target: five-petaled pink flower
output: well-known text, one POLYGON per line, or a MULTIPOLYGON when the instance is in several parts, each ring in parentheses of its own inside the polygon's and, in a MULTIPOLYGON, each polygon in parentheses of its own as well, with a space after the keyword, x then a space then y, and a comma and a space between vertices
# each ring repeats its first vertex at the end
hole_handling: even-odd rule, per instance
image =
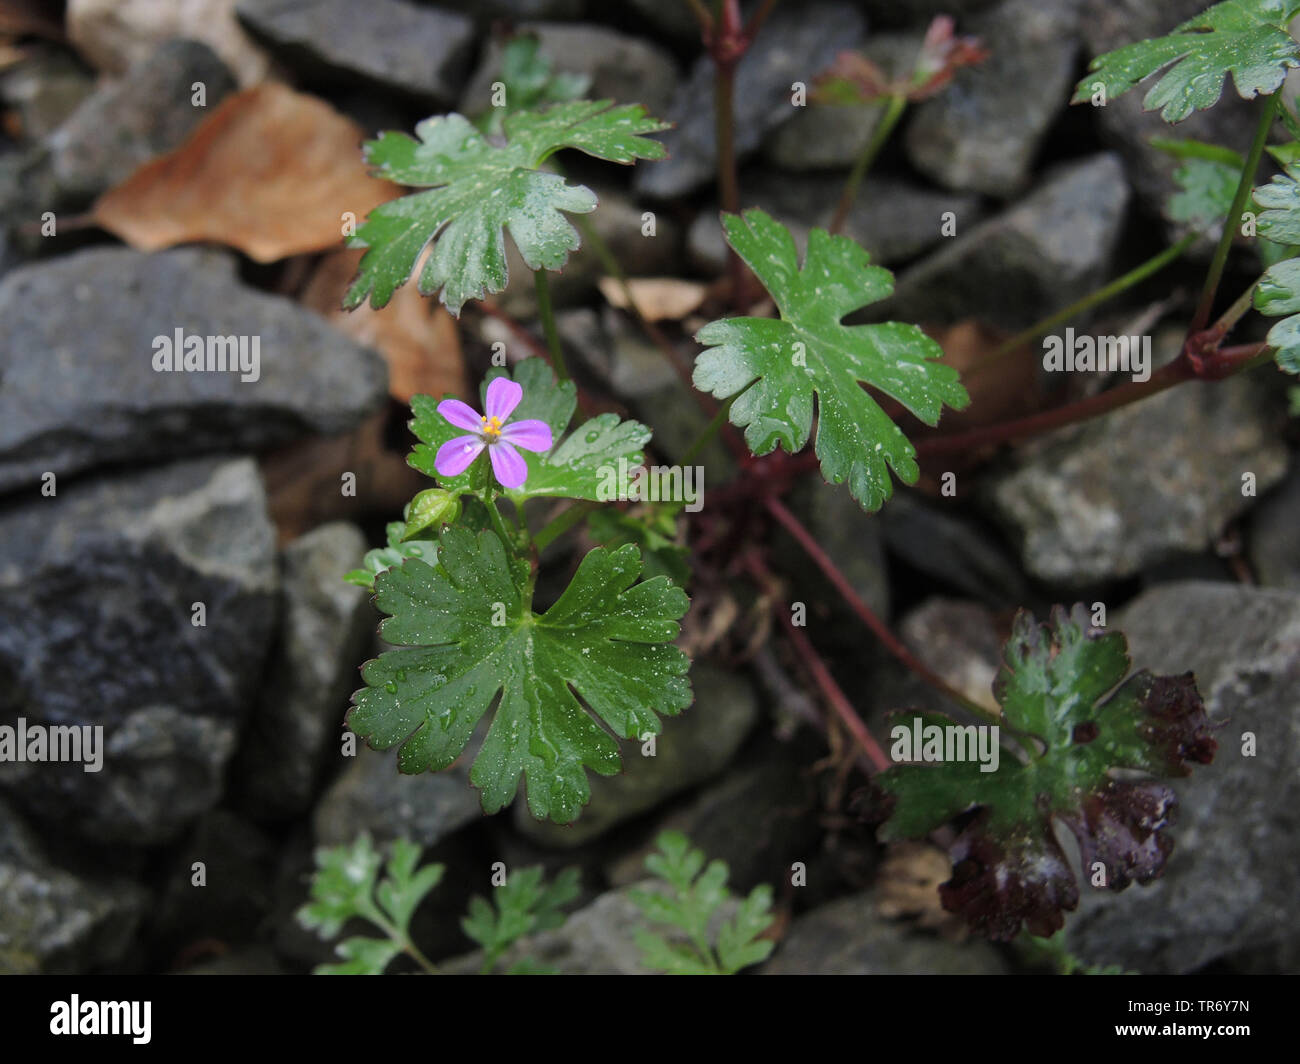
POLYGON ((515 448, 519 447, 538 453, 550 450, 553 441, 550 427, 544 421, 533 419, 503 425, 522 399, 523 388, 504 376, 491 380, 486 393, 486 414, 481 416, 466 403, 453 399, 440 402, 437 411, 452 425, 473 434, 455 437, 440 447, 435 459, 435 469, 444 477, 459 476, 487 447, 495 477, 507 489, 516 489, 523 485, 528 473, 525 461, 515 448))

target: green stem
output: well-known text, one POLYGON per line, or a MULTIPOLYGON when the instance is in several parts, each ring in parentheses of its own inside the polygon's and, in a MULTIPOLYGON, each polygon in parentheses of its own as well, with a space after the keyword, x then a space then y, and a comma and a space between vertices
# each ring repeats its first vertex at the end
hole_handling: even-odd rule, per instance
POLYGON ((907 103, 906 96, 892 94, 884 115, 876 127, 869 142, 848 176, 829 228, 830 234, 838 233, 842 228, 856 199, 862 181, 906 109, 907 103))
POLYGON ((539 315, 555 373, 560 381, 568 380, 569 376, 555 321, 547 272, 544 267, 534 271, 536 297, 539 315))
POLYGON ((533 538, 533 545, 539 554, 557 538, 576 525, 598 506, 595 502, 581 501, 567 508, 540 530, 533 538))
POLYGON ((511 534, 498 508, 495 493, 489 492, 484 498, 494 530, 501 538, 504 544, 513 551, 517 550, 518 544, 517 538, 511 534))
POLYGON ((1239 228, 1242 214, 1254 183, 1254 179, 1275 117, 1280 91, 1269 96, 1263 107, 1250 151, 1245 161, 1235 196, 1224 224, 1224 228, 1210 265, 1200 299, 1188 335, 1201 331, 1209 323, 1215 297, 1233 241, 1239 228))
POLYGON ((1173 245, 1111 282, 1030 326, 999 345, 995 350, 969 367, 967 373, 998 361, 1018 348, 1058 325, 1091 308, 1106 302, 1151 276, 1182 256, 1198 240, 1198 233, 1185 236, 1173 245))
POLYGON ((681 465, 689 465, 708 444, 718 432, 726 422, 730 410, 738 395, 730 398, 721 405, 707 425, 700 432, 684 454, 681 461, 681 465))

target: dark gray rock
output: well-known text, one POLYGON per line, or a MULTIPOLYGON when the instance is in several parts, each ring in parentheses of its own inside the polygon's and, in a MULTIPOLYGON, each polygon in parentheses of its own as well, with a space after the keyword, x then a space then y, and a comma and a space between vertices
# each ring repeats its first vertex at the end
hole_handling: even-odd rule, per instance
POLYGON ((471 787, 468 776, 473 750, 444 772, 406 775, 397 772, 396 751, 378 752, 358 742, 356 755, 321 798, 313 815, 314 838, 319 845, 349 844, 364 831, 379 841, 405 836, 424 847, 431 847, 461 827, 482 818, 479 792, 471 787))
POLYGON ((439 0, 438 7, 459 11, 484 21, 500 18, 513 20, 536 19, 568 19, 580 17, 583 11, 584 0, 439 0))
POLYGON ((1248 557, 1258 581, 1266 587, 1300 591, 1300 468, 1295 468, 1279 488, 1261 501, 1251 518, 1248 537, 1248 557))
MULTIPOLYGON (((937 597, 928 599, 907 614, 898 629, 903 642, 916 657, 948 683, 976 703, 995 709, 998 705, 992 693, 993 683, 1001 662, 1002 635, 994 615, 980 604, 955 599, 937 597)), ((912 707, 899 705, 899 710, 912 707)))
POLYGON ((772 975, 838 974, 843 975, 997 975, 1006 973, 1006 964, 994 948, 984 941, 973 939, 959 945, 928 933, 912 930, 906 923, 889 920, 877 914, 875 895, 865 892, 826 904, 796 918, 762 973, 772 975))
POLYGON ((39 139, 54 131, 94 90, 94 78, 87 69, 66 51, 52 48, 38 47, 16 65, 0 75, 0 99, 8 106, 17 110, 23 139, 39 139))
POLYGON ((101 843, 147 846, 169 841, 218 800, 238 732, 257 691, 275 617, 277 582, 274 541, 261 480, 253 460, 211 460, 176 463, 145 473, 60 485, 57 498, 40 498, 0 511, 0 719, 4 724, 102 726, 101 769, 89 772, 82 763, 0 763, 0 785, 41 822, 101 843), (204 604, 206 626, 195 626, 194 603, 204 604))
POLYGON ((105 462, 148 461, 219 450, 257 450, 309 433, 339 433, 357 424, 385 400, 386 368, 381 357, 344 337, 315 314, 286 300, 247 289, 235 277, 233 258, 220 253, 186 250, 149 255, 114 248, 89 250, 12 271, 0 282, 0 316, 6 323, 6 339, 0 359, 0 492, 31 483, 50 470, 62 476, 105 462), (156 338, 172 340, 179 329, 186 338, 245 337, 251 355, 255 337, 260 355, 258 380, 243 382, 240 371, 155 372, 156 338))
POLYGON ((965 228, 959 215, 956 238, 900 275, 895 297, 872 308, 874 317, 945 325, 973 316, 1014 332, 1063 307, 1106 280, 1130 195, 1118 157, 1103 153, 1049 172, 1042 185, 1016 206, 974 228, 965 228))
POLYGON ((89 98, 46 140, 60 197, 69 203, 84 203, 124 180, 142 164, 179 146, 236 86, 234 77, 210 47, 197 41, 175 40, 163 44, 146 60, 134 66, 118 81, 108 83, 89 98), (192 99, 196 81, 206 86, 206 107, 194 106, 192 99))
POLYGON ((655 31, 662 36, 679 44, 699 46, 701 41, 700 26, 694 13, 687 3, 665 3, 661 0, 626 0, 625 6, 631 9, 655 31))
MULTIPOLYGON (((886 265, 911 259, 942 241, 946 213, 952 212, 959 232, 974 226, 983 215, 977 196, 921 189, 915 183, 884 175, 872 175, 864 182, 843 226, 843 233, 866 247, 875 262, 886 265)), ((828 228, 844 185, 841 176, 767 172, 745 175, 743 207, 757 206, 769 212, 790 229, 801 256, 805 253, 808 233, 813 226, 828 228)), ((689 229, 688 249, 694 267, 704 273, 717 274, 725 269, 727 250, 717 207, 702 210, 689 229)))
MULTIPOLYGON (((540 52, 552 61, 554 72, 586 75, 591 81, 585 99, 611 99, 623 104, 640 103, 653 116, 661 116, 667 109, 679 82, 678 68, 672 56, 662 48, 632 36, 592 23, 560 24, 532 22, 519 25, 519 31, 534 33, 539 40, 540 52)), ((459 110, 468 115, 480 114, 491 106, 492 84, 498 78, 502 53, 502 43, 494 40, 488 47, 460 98, 459 110)))
POLYGON ((365 589, 344 582, 342 574, 359 566, 368 546, 360 530, 346 522, 335 522, 319 527, 292 542, 281 554, 282 622, 268 668, 267 680, 248 724, 234 771, 242 804, 255 819, 280 819, 304 813, 312 800, 330 754, 338 750, 350 693, 359 684, 357 668, 365 655, 378 620, 365 589))
POLYGON ((887 549, 910 565, 944 584, 995 607, 1004 608, 1024 603, 1029 595, 1027 584, 1016 562, 997 539, 978 522, 945 504, 949 500, 930 500, 912 492, 898 492, 879 513, 887 549))
POLYGON ((1076 35, 1079 0, 1006 0, 994 10, 963 23, 962 32, 977 35, 992 54, 983 63, 960 70, 940 95, 921 104, 907 129, 905 144, 910 159, 918 169, 945 187, 1006 198, 1016 195, 1026 182, 1043 136, 1070 99, 1078 47, 1076 35))
POLYGON ((84 878, 51 862, 33 831, 9 805, 0 800, 0 974, 30 974, 77 973, 112 965, 128 950, 149 900, 146 892, 136 884, 120 878, 84 878))
POLYGON ((1025 569, 1041 579, 1069 587, 1131 575, 1181 552, 1194 553, 1207 549, 1230 519, 1249 507, 1253 498, 1243 495, 1243 474, 1254 473, 1260 494, 1279 481, 1286 472, 1287 452, 1279 434, 1281 420, 1268 392, 1253 378, 1237 378, 1219 383, 1187 383, 1080 426, 1065 429, 1024 446, 1005 469, 992 473, 988 488, 991 507, 1018 539, 1025 569))
POLYGON ((250 943, 271 908, 273 876, 278 863, 278 849, 271 839, 251 824, 226 809, 215 809, 203 817, 169 859, 161 899, 150 921, 150 935, 168 955, 175 955, 194 943, 209 939, 227 943, 250 943))
MULTIPOLYGON (((1257 121, 1257 101, 1243 101, 1226 78, 1222 97, 1215 107, 1195 113, 1173 127, 1166 123, 1157 111, 1143 111, 1143 100, 1158 79, 1151 78, 1119 99, 1108 100, 1104 107, 1093 108, 1103 139, 1123 157, 1130 182, 1150 214, 1161 214, 1170 195, 1178 188, 1172 177, 1180 162, 1149 144, 1152 137, 1191 138, 1232 148, 1243 153, 1248 150, 1257 121)), ((1084 0, 1080 25, 1089 59, 1136 41, 1163 36, 1185 21, 1201 13, 1208 5, 1200 0, 1084 0)), ((1212 244, 1206 240, 1200 247, 1207 255, 1212 244)))
MULTIPOLYGON (((735 148, 738 160, 756 150, 766 133, 791 116, 793 82, 809 84, 830 65, 838 51, 856 46, 864 31, 864 22, 858 10, 844 3, 820 1, 796 7, 778 7, 739 64, 734 84, 735 148)), ((680 87, 665 117, 677 125, 660 138, 669 149, 670 159, 637 168, 633 186, 641 193, 665 200, 680 196, 711 181, 716 167, 716 139, 712 105, 714 74, 713 61, 706 55, 698 58, 687 80, 680 87)))
POLYGON ((560 848, 575 848, 605 833, 613 827, 718 774, 728 765, 753 727, 758 714, 757 696, 746 677, 705 663, 696 663, 690 673, 696 701, 677 718, 667 718, 657 739, 655 757, 642 756, 640 743, 628 741, 622 744, 623 772, 614 776, 589 775, 592 798, 573 825, 561 825, 533 818, 523 800, 515 802, 515 824, 522 834, 538 844, 560 848))
POLYGON ((557 327, 570 349, 579 355, 587 366, 620 398, 637 399, 680 384, 680 378, 661 350, 620 312, 607 305, 598 312, 585 308, 561 312, 557 327))
POLYGON ((1145 972, 1187 973, 1232 953, 1240 965, 1248 954, 1295 957, 1300 938, 1294 917, 1296 868, 1300 866, 1300 720, 1295 708, 1300 702, 1300 595, 1222 583, 1188 582, 1161 586, 1144 593, 1112 622, 1127 634, 1135 664, 1164 674, 1193 670, 1212 721, 1222 723, 1216 760, 1209 766, 1196 766, 1189 779, 1173 781, 1180 805, 1171 833, 1176 843, 1162 878, 1145 887, 1132 886, 1121 893, 1085 890, 1078 914, 1066 922, 1067 948, 1092 963, 1115 963, 1145 972), (1256 756, 1243 756, 1243 734, 1256 736, 1256 756))
POLYGON ((451 105, 457 98, 474 47, 475 27, 471 18, 435 8, 419 6, 402 0, 368 0, 363 5, 346 0, 237 0, 236 13, 249 32, 277 58, 310 77, 366 83, 434 105, 451 105))

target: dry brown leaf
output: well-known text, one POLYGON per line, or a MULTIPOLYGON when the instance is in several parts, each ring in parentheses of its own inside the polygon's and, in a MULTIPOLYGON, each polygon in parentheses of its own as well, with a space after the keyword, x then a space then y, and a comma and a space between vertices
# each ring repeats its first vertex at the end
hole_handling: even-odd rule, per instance
POLYGON ((445 308, 420 295, 414 284, 400 287, 387 305, 378 311, 365 304, 350 312, 341 309, 342 296, 357 270, 362 250, 346 250, 324 257, 303 291, 300 302, 321 314, 343 333, 383 354, 389 366, 389 395, 406 404, 415 393, 439 397, 448 392, 464 395, 467 390, 461 349, 456 323, 445 308))
MULTIPOLYGON (((677 322, 696 309, 703 303, 708 291, 707 286, 694 282, 672 278, 636 278, 625 281, 640 312, 649 321, 671 320, 677 322)), ((599 290, 610 305, 618 309, 628 309, 628 302, 622 284, 613 277, 603 277, 598 282, 599 290)))
POLYGON ((360 127, 314 96, 299 93, 276 83, 267 83, 227 98, 177 150, 149 162, 99 199, 92 211, 93 220, 136 248, 151 251, 200 240, 232 245, 262 263, 300 253, 337 248, 343 239, 343 214, 350 211, 359 223, 372 208, 402 192, 398 186, 369 177, 359 151, 363 135, 360 127))
POLYGON ((959 916, 943 909, 937 887, 951 877, 951 862, 946 853, 937 847, 924 842, 903 842, 891 845, 878 875, 876 894, 876 909, 879 914, 889 919, 910 918, 920 927, 937 931, 950 940, 959 941, 967 935, 965 921, 959 916))
POLYGON ((998 422, 1035 411, 1039 408, 1041 397, 1038 379, 1038 357, 1032 344, 1021 345, 1000 358, 990 359, 1006 336, 981 322, 967 319, 942 329, 927 329, 928 334, 939 343, 944 352, 943 362, 957 369, 971 398, 970 406, 960 412, 945 411, 941 428, 946 433, 998 422))

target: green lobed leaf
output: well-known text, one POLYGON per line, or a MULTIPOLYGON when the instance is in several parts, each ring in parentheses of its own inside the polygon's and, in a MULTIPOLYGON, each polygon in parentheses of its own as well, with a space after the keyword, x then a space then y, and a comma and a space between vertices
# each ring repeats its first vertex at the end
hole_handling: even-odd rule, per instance
POLYGON ((1198 110, 1211 107, 1221 98, 1224 80, 1230 73, 1239 96, 1248 99, 1276 92, 1285 78, 1287 69, 1300 65, 1300 48, 1287 32, 1287 25, 1300 10, 1298 0, 1227 0, 1186 21, 1164 37, 1132 43, 1093 59, 1071 102, 1087 102, 1094 96, 1098 82, 1103 86, 1107 102, 1120 97, 1146 79, 1164 71, 1143 99, 1144 110, 1160 110, 1164 121, 1176 124, 1198 110))
POLYGON ((422 190, 377 206, 347 243, 367 250, 343 302, 350 309, 369 299, 375 308, 382 307, 409 278, 426 246, 434 245, 419 275, 419 290, 426 295, 441 291, 441 300, 455 316, 466 301, 503 290, 508 280, 504 236, 507 230, 529 270, 560 270, 580 240, 564 213, 588 213, 597 207, 593 191, 538 168, 550 155, 561 148, 573 148, 603 160, 628 164, 638 159, 663 159, 664 146, 642 135, 668 128, 638 105, 612 106, 609 100, 563 103, 541 112, 520 112, 504 118, 505 144, 491 144, 465 117, 454 113, 427 119, 416 125, 416 140, 400 132, 387 132, 365 146, 365 157, 378 177, 422 190))
POLYGON ((1270 328, 1266 342, 1276 349, 1274 357, 1280 369, 1291 374, 1300 374, 1300 259, 1292 258, 1273 264, 1258 282, 1253 298, 1255 308, 1262 314, 1272 317, 1286 316, 1270 328))
POLYGON ((592 537, 604 546, 612 548, 633 542, 641 551, 645 562, 645 577, 664 575, 683 588, 688 586, 691 575, 688 549, 678 541, 675 513, 671 509, 651 505, 643 512, 630 512, 608 507, 593 511, 587 518, 587 526, 592 537))
MULTIPOLYGON (((652 434, 643 424, 607 413, 588 420, 562 439, 576 409, 576 388, 572 381, 559 382, 544 358, 529 358, 517 364, 512 378, 523 387, 523 398, 506 423, 530 419, 544 420, 551 428, 555 445, 544 456, 520 449, 529 473, 521 488, 501 492, 518 505, 532 498, 567 498, 609 502, 629 487, 631 471, 643 461, 642 449, 652 434)), ((421 440, 407 460, 411 466, 437 480, 446 491, 465 494, 473 490, 472 469, 450 479, 437 473, 435 461, 439 446, 466 433, 447 422, 437 411, 438 399, 416 394, 411 403, 414 416, 409 428, 421 440)), ((499 376, 510 376, 505 368, 491 369, 483 381, 479 406, 481 411, 489 382, 499 376)))
POLYGON ((868 510, 877 510, 893 491, 889 469, 907 484, 918 478, 914 447, 861 384, 865 383, 897 400, 923 422, 936 425, 944 404, 960 410, 970 402, 956 370, 937 361, 943 351, 915 325, 892 323, 845 326, 842 317, 892 294, 894 281, 888 270, 871 265, 868 253, 850 239, 813 228, 802 269, 790 231, 759 209, 722 217, 727 240, 760 279, 779 307, 781 319, 735 318, 711 321, 695 337, 710 348, 697 356, 694 384, 720 399, 737 396, 730 410, 731 422, 745 429, 746 442, 756 456, 770 452, 779 444, 790 453, 804 448, 811 433, 816 395, 818 422, 815 446, 824 478, 833 483, 848 481, 852 495, 868 510))
POLYGON ((317 965, 314 969, 314 975, 382 975, 390 962, 402 951, 401 945, 390 939, 377 939, 360 936, 347 939, 337 944, 336 953, 346 959, 342 963, 317 965))
POLYGON ((893 803, 880 835, 885 840, 920 837, 961 815, 966 821, 952 848, 953 876, 939 889, 945 908, 964 915, 970 925, 996 939, 1013 939, 1023 923, 1033 934, 1047 936, 1063 925, 1062 911, 1076 908, 1079 888, 1052 830, 1055 816, 1078 838, 1084 869, 1103 863, 1109 888, 1119 890, 1135 880, 1143 884, 1160 875, 1173 844, 1162 831, 1172 821, 1177 804, 1173 790, 1151 778, 1188 775, 1191 761, 1209 763, 1216 748, 1193 676, 1156 676, 1144 670, 1125 677, 1130 665, 1124 635, 1090 630, 1086 609, 1079 604, 1071 614, 1056 606, 1048 623, 1040 626, 1026 610, 1017 614, 994 687, 1004 725, 1037 738, 1043 749, 1024 760, 1003 756, 996 771, 985 773, 976 760, 894 765, 876 781, 893 803), (1115 768, 1144 774, 1141 781, 1113 779, 1115 768))
POLYGON ((663 577, 637 582, 642 565, 636 547, 598 548, 585 555, 566 591, 544 614, 533 613, 529 562, 513 558, 497 535, 452 528, 443 532, 435 565, 413 558, 376 578, 376 604, 389 616, 379 628, 384 640, 398 647, 363 666, 366 687, 355 694, 347 723, 377 750, 399 745, 399 769, 407 774, 446 768, 460 755, 474 729, 500 693, 500 702, 470 774, 486 812, 495 812, 513 800, 522 774, 530 810, 536 817, 571 823, 591 795, 585 769, 609 776, 620 769, 618 745, 608 732, 627 739, 660 732, 659 714, 675 715, 691 702, 687 657, 671 644, 689 604, 685 593, 663 577))

